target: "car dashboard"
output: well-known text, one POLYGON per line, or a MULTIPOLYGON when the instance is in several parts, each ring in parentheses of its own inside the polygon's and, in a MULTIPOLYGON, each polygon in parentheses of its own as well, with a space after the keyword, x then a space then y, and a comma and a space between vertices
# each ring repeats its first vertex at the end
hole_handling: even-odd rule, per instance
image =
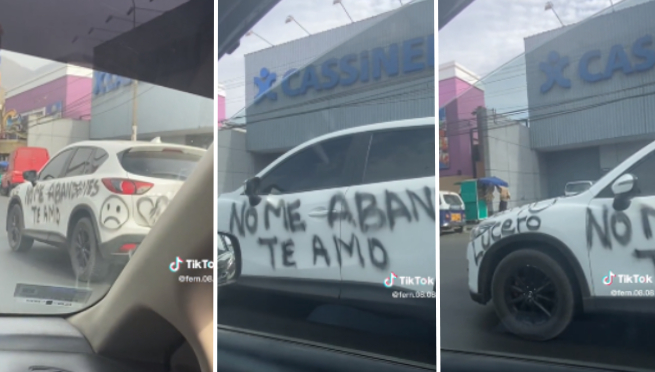
POLYGON ((0 364, 3 372, 23 372, 27 371, 58 372, 103 372, 178 371, 200 371, 193 353, 186 343, 173 352, 170 359, 167 363, 150 363, 144 364, 128 361, 118 360, 96 354, 89 343, 83 335, 65 319, 52 317, 5 317, 0 319, 0 364))

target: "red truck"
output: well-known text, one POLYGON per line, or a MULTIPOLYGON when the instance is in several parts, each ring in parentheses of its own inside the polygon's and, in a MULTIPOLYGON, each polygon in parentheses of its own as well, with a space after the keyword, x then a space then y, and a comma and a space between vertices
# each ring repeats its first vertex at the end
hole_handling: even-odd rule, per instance
POLYGON ((23 171, 33 170, 40 171, 43 166, 49 161, 49 154, 47 149, 39 147, 20 147, 13 152, 10 156, 6 172, 2 177, 0 188, 0 194, 7 196, 15 186, 24 182, 23 175, 23 171))

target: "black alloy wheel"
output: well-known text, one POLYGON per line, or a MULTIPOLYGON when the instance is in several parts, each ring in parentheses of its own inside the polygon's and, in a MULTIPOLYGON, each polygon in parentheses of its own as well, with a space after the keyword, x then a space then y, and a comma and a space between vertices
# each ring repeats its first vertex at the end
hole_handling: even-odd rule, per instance
POLYGON ((10 210, 8 217, 8 226, 7 233, 10 247, 13 252, 27 252, 33 245, 34 239, 24 236, 24 223, 22 209, 19 204, 15 204, 10 210))
POLYGON ((567 328, 573 318, 575 306, 575 298, 571 279, 560 263, 548 254, 536 249, 521 249, 507 255, 496 267, 492 281, 492 296, 496 312, 505 327, 512 333, 529 340, 544 341, 557 337, 567 328))

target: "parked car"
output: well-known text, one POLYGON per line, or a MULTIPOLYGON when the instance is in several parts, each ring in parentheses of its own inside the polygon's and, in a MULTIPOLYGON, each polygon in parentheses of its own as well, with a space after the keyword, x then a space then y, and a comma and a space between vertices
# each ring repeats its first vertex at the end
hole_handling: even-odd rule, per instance
POLYGON ((565 196, 571 196, 583 192, 587 190, 593 185, 593 181, 574 181, 572 182, 568 182, 565 186, 565 196))
POLYGON ((64 248, 69 252, 73 271, 77 279, 84 281, 99 281, 105 278, 113 264, 124 264, 150 230, 206 151, 195 147, 177 145, 122 141, 87 141, 73 144, 61 150, 39 172, 32 170, 23 173, 27 182, 15 187, 11 194, 7 214, 7 226, 9 245, 14 252, 28 251, 36 240, 64 248))
POLYGON ((459 233, 462 233, 466 224, 466 219, 464 203, 459 194, 448 191, 439 191, 440 223, 440 232, 455 231, 459 233))
MULTIPOLYGON (((435 199, 435 121, 433 117, 369 125, 336 132, 310 140, 287 152, 235 191, 219 196, 217 209, 218 231, 231 234, 240 248, 242 260, 240 284, 301 295, 335 298, 348 301, 395 304, 409 304, 412 300, 398 301, 392 298, 390 288, 423 294, 434 289, 436 242, 435 199), (409 276, 425 278, 425 282, 400 280, 409 276)), ((434 299, 423 303, 434 305, 434 299)), ((434 319, 434 307, 429 316, 434 319)))
POLYGON ((24 182, 23 173, 24 171, 33 170, 39 170, 49 161, 49 154, 47 149, 39 147, 20 147, 13 151, 8 161, 7 169, 1 180, 0 193, 5 196, 9 194, 14 187, 24 182))
POLYGON ((641 311, 652 311, 655 297, 655 250, 652 245, 655 216, 655 142, 651 142, 592 185, 588 190, 573 196, 546 200, 499 213, 472 230, 467 250, 470 294, 474 301, 484 304, 491 300, 501 321, 510 332, 525 338, 535 340, 547 340, 556 337, 565 330, 576 312, 618 309, 641 311))

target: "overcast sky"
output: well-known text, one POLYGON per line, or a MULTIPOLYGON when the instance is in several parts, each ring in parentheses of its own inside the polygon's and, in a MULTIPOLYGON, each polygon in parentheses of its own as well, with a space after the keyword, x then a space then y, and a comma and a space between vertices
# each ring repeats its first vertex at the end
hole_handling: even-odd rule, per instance
MULTIPOLYGON (((285 20, 288 15, 292 15, 299 23, 311 33, 316 33, 328 30, 349 23, 349 19, 341 6, 333 4, 333 0, 283 0, 255 25, 252 30, 274 45, 282 44, 308 35, 297 25, 293 23, 285 24, 285 20)), ((240 47, 231 55, 224 56, 217 65, 219 82, 226 87, 226 116, 231 117, 245 106, 245 72, 244 55, 266 48, 271 46, 254 35, 242 38, 240 47)), ((400 0, 343 0, 344 5, 355 22, 400 7, 400 0)), ((407 4, 410 0, 403 0, 407 4)))
MULTIPOLYGON (((560 23, 553 12, 543 10, 547 0, 476 0, 439 32, 439 63, 455 61, 482 77, 524 52, 524 38, 560 27, 560 23)), ((556 12, 565 24, 576 23, 610 6, 610 0, 552 0, 556 12)), ((614 0, 615 5, 620 0, 614 0)))

